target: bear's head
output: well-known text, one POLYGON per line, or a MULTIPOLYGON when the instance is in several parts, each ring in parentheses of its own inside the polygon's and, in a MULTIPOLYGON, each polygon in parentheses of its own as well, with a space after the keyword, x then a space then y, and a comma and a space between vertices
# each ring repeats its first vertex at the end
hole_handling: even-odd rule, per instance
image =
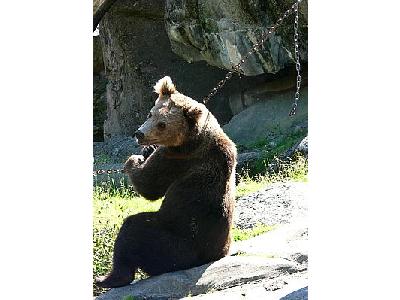
POLYGON ((204 105, 178 92, 170 77, 166 76, 158 81, 154 87, 154 91, 159 95, 153 108, 151 109, 147 119, 139 128, 135 134, 139 144, 144 145, 149 145, 153 144, 171 147, 180 146, 190 137, 192 137, 199 133, 202 124, 204 124, 204 117, 208 111, 204 105))

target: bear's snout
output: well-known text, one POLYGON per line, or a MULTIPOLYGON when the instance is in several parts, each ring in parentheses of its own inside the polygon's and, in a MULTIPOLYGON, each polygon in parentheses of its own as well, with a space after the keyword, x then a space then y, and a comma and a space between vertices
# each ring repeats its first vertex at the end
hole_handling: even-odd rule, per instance
POLYGON ((135 138, 136 137, 138 141, 139 142, 143 140, 145 136, 144 133, 139 130, 137 130, 134 134, 135 138))

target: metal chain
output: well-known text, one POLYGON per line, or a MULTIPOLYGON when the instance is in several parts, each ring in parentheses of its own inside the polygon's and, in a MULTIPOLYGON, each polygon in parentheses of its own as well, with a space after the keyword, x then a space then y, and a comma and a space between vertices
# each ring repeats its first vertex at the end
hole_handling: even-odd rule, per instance
POLYGON ((251 55, 262 48, 266 40, 271 34, 275 32, 276 28, 280 26, 285 19, 294 12, 296 13, 295 20, 295 53, 297 76, 297 87, 296 91, 295 98, 292 109, 289 115, 294 115, 297 104, 299 97, 299 91, 301 78, 300 73, 300 65, 298 47, 298 4, 303 0, 297 0, 277 21, 277 22, 266 31, 262 33, 260 41, 254 44, 252 48, 236 65, 232 66, 233 71, 226 72, 225 78, 219 81, 216 87, 213 88, 206 97, 203 98, 202 102, 205 104, 224 86, 226 82, 232 78, 234 72, 239 74, 243 73, 241 66, 249 57, 251 55))
POLYGON ((294 47, 295 53, 296 69, 297 73, 296 84, 296 90, 293 104, 291 109, 289 113, 289 116, 293 116, 295 115, 298 102, 300 94, 299 93, 301 83, 300 66, 300 58, 299 49, 298 36, 299 38, 298 29, 299 24, 298 20, 299 18, 298 7, 298 3, 296 3, 295 9, 294 30, 294 47))
POLYGON ((101 169, 99 170, 93 171, 93 176, 96 176, 106 174, 111 175, 109 174, 124 173, 123 169, 101 169))

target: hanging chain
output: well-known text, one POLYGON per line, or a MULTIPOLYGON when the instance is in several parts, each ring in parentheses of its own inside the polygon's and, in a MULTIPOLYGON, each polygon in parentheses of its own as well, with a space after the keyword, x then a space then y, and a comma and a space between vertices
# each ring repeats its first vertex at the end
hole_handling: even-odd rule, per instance
POLYGON ((299 22, 298 3, 296 3, 295 9, 294 30, 294 49, 295 53, 296 69, 297 74, 296 83, 296 90, 293 104, 292 105, 291 111, 289 112, 289 116, 294 116, 296 112, 298 101, 300 96, 299 93, 301 83, 300 66, 300 58, 299 49, 298 36, 299 38, 298 30, 299 22))
POLYGON ((93 171, 93 176, 101 175, 106 174, 111 175, 109 174, 124 173, 123 169, 101 169, 99 170, 93 171))
POLYGON ((234 73, 242 74, 243 72, 241 68, 242 64, 249 58, 249 56, 260 50, 268 37, 274 33, 277 27, 281 25, 284 19, 285 19, 294 12, 296 13, 295 18, 295 23, 294 27, 295 31, 295 55, 297 75, 297 82, 295 98, 291 111, 288 115, 294 115, 296 110, 297 104, 299 97, 299 92, 301 79, 300 72, 300 62, 298 46, 298 4, 303 0, 297 0, 277 21, 277 22, 266 31, 262 33, 260 41, 254 44, 252 48, 236 65, 232 66, 233 70, 226 73, 225 78, 219 81, 216 87, 213 88, 206 97, 204 97, 202 101, 205 104, 224 86, 227 81, 231 79, 234 73))

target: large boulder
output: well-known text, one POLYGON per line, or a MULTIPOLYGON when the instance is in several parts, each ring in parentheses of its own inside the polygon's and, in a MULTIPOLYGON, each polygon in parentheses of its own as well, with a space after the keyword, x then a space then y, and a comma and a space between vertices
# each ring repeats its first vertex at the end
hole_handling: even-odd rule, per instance
MULTIPOLYGON (((277 1, 263 1, 259 0, 249 1, 232 0, 227 1, 201 0, 191 1, 166 0, 166 27, 173 51, 189 61, 206 60, 209 64, 230 70, 232 65, 238 63, 251 49, 255 43, 259 41, 261 33, 274 24, 279 17, 293 4, 293 0, 277 1)), ((244 75, 257 75, 265 73, 275 73, 292 63, 294 55, 293 38, 293 18, 289 18, 265 44, 265 49, 252 56, 243 66, 244 75)), ((303 61, 307 61, 307 1, 305 0, 300 9, 300 53, 303 61)))
POLYGON ((189 296, 193 296, 210 293, 217 291, 223 291, 235 294, 239 292, 237 288, 239 285, 245 290, 249 292, 256 287, 270 288, 271 290, 277 289, 277 278, 282 276, 282 282, 278 283, 282 288, 284 280, 288 281, 291 274, 300 273, 304 272, 306 268, 298 263, 284 259, 276 258, 265 258, 254 256, 228 256, 216 262, 191 269, 155 276, 148 279, 138 281, 128 286, 112 290, 97 297, 97 300, 119 300, 128 295, 132 295, 136 299, 179 299, 189 296))
POLYGON ((307 136, 301 140, 292 147, 286 151, 285 156, 288 157, 295 156, 293 155, 299 154, 307 158, 308 158, 308 136, 307 136))
POLYGON ((286 224, 294 222, 294 220, 305 217, 307 212, 307 204, 305 196, 307 188, 306 183, 297 182, 274 183, 265 188, 257 192, 239 198, 236 202, 234 218, 234 226, 240 229, 245 229, 252 228, 258 224, 270 225, 270 226, 278 224, 286 224))
POLYGON ((294 91, 290 91, 279 93, 269 93, 248 91, 240 96, 243 100, 235 105, 236 109, 239 113, 232 118, 223 128, 228 135, 236 144, 249 146, 259 143, 267 144, 270 142, 274 143, 279 136, 284 136, 293 133, 303 133, 306 135, 308 119, 308 90, 306 87, 300 90, 300 99, 295 116, 290 117, 288 114, 292 106, 294 95, 294 91))

